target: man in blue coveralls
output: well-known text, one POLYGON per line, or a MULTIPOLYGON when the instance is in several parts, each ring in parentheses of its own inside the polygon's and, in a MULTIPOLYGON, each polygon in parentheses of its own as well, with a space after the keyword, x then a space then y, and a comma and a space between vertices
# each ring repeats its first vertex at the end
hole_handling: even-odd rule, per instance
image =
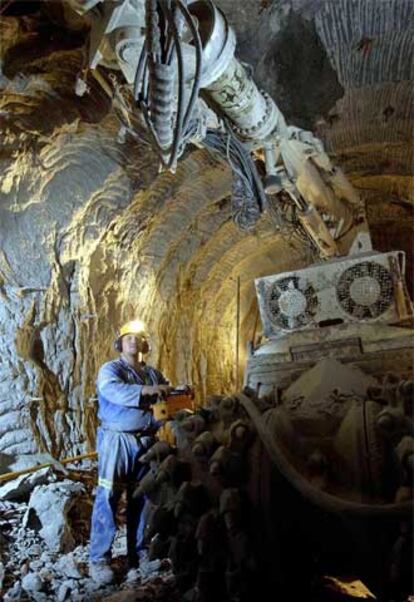
POLYGON ((100 426, 97 433, 98 469, 98 484, 92 517, 90 548, 90 575, 94 580, 102 585, 111 583, 115 576, 110 566, 111 548, 116 532, 115 514, 123 488, 127 487, 127 548, 128 558, 131 568, 138 563, 139 554, 143 549, 143 537, 144 525, 142 509, 145 500, 132 498, 132 494, 137 483, 144 475, 148 468, 138 460, 146 451, 150 438, 164 422, 155 420, 150 403, 167 394, 172 388, 160 372, 142 361, 142 355, 148 352, 149 348, 142 324, 138 321, 131 321, 122 326, 114 347, 121 353, 119 359, 105 363, 99 370, 97 384, 100 426))

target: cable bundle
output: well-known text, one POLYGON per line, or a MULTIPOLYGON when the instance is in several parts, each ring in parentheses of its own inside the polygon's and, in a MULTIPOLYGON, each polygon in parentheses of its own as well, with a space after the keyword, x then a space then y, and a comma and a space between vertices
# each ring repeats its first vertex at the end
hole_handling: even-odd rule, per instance
POLYGON ((224 134, 215 130, 208 130, 203 143, 207 148, 217 154, 229 164, 233 172, 232 203, 233 218, 238 227, 245 231, 251 230, 255 225, 267 204, 265 192, 254 162, 248 150, 228 126, 224 134))
POLYGON ((197 28, 185 2, 181 0, 146 0, 146 21, 147 35, 139 59, 134 82, 134 98, 141 110, 162 164, 167 169, 175 170, 177 159, 183 151, 190 126, 190 121, 199 92, 202 64, 202 44, 197 28), (185 81, 187 80, 183 55, 183 45, 181 34, 185 22, 191 34, 195 50, 196 61, 194 78, 188 102, 185 101, 185 81), (176 80, 175 58, 177 63, 178 80, 176 80))
MULTIPOLYGON (((186 5, 186 0, 146 0, 146 37, 139 59, 134 82, 134 97, 142 113, 156 151, 164 168, 174 171, 179 157, 184 151, 186 145, 197 132, 198 124, 194 109, 199 95, 202 65, 202 44, 195 22, 186 5), (195 50, 195 71, 191 91, 186 102, 185 82, 191 79, 185 71, 183 52, 182 31, 187 24, 195 50)), ((236 136, 226 122, 224 132, 208 130, 202 144, 226 161, 233 171, 232 202, 233 219, 240 229, 248 231, 254 227, 267 204, 263 186, 250 152, 236 136)), ((282 221, 280 214, 275 208, 271 213, 271 217, 279 228, 282 221)))
POLYGON ((315 249, 298 216, 298 207, 293 201, 290 195, 287 192, 283 191, 275 195, 269 195, 267 198, 267 209, 271 218, 275 223, 279 222, 280 226, 280 232, 283 237, 291 243, 296 242, 301 245, 306 245, 312 253, 315 249))

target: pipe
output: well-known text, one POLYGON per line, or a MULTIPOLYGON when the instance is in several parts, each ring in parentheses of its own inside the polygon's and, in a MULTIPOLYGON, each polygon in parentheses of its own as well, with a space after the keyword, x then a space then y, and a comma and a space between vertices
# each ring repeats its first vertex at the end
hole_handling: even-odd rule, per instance
POLYGON ((0 475, 0 483, 8 481, 18 477, 19 476, 35 472, 38 470, 58 464, 62 464, 63 465, 89 458, 97 458, 97 452, 96 451, 92 452, 88 452, 88 453, 72 457, 61 460, 54 460, 48 463, 41 464, 28 468, 17 471, 5 473, 0 475))
POLYGON ((258 89, 253 79, 249 76, 244 68, 236 58, 232 58, 227 68, 221 77, 205 88, 206 94, 211 98, 222 113, 229 118, 233 129, 240 137, 247 141, 253 142, 258 146, 276 130, 278 134, 283 134, 286 129, 284 117, 271 97, 258 89))

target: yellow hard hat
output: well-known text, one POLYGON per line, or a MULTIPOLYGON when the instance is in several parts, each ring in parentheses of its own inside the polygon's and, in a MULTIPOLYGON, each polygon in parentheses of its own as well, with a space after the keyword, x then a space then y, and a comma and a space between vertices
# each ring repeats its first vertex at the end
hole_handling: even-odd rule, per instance
POLYGON ((128 334, 146 334, 145 324, 140 320, 134 320, 125 323, 120 329, 119 333, 119 337, 122 337, 128 334))

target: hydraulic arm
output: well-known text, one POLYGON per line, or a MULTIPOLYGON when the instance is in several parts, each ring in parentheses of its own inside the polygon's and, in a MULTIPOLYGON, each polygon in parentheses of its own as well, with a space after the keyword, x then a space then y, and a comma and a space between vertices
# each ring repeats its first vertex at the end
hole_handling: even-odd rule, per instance
POLYGON ((120 71, 133 96, 133 108, 147 128, 159 156, 161 169, 175 171, 178 160, 187 144, 208 147, 223 157, 231 166, 234 176, 233 195, 239 208, 235 216, 236 224, 245 229, 250 229, 271 201, 279 227, 284 219, 277 199, 282 199, 293 207, 298 220, 321 255, 327 257, 371 250, 370 237, 359 197, 340 169, 332 164, 320 140, 310 132, 287 125, 283 115, 272 98, 257 86, 249 71, 235 56, 236 38, 223 13, 209 0, 121 0, 108 2, 100 0, 66 0, 78 13, 86 15, 90 23, 89 51, 87 64, 77 83, 77 94, 83 94, 87 88, 85 76, 88 69, 96 70, 100 66, 120 71), (266 175, 259 176, 256 166, 260 160, 266 175))

